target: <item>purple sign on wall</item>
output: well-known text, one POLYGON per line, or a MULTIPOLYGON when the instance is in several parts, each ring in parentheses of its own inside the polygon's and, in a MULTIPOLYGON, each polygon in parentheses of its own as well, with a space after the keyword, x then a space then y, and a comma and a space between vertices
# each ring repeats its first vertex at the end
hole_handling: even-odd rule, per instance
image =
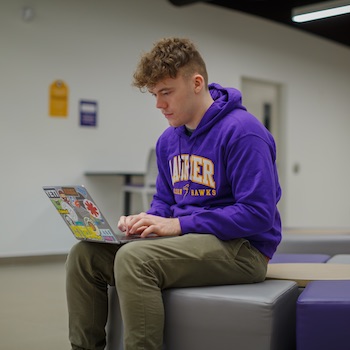
POLYGON ((98 105, 96 101, 81 100, 79 109, 80 111, 80 125, 83 126, 89 126, 96 127, 97 125, 97 113, 98 105))

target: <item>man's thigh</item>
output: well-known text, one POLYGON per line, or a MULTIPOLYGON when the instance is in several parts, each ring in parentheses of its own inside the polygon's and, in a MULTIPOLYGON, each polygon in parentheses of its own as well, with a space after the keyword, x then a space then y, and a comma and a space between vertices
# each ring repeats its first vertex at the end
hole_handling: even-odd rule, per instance
POLYGON ((144 276, 150 275, 157 280, 161 288, 227 284, 250 283, 264 281, 267 265, 265 258, 245 239, 239 239, 227 241, 222 241, 210 234, 187 234, 178 237, 132 242, 124 246, 118 251, 115 264, 116 274, 119 268, 127 268, 132 273, 141 269, 144 276))

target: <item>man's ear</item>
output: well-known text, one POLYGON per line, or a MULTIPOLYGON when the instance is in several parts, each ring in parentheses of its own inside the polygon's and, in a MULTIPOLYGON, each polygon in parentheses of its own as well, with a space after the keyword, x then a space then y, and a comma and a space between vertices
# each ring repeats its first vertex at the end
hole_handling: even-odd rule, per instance
POLYGON ((198 74, 197 74, 193 76, 194 81, 194 85, 195 93, 198 93, 203 89, 204 85, 204 79, 202 75, 198 74))

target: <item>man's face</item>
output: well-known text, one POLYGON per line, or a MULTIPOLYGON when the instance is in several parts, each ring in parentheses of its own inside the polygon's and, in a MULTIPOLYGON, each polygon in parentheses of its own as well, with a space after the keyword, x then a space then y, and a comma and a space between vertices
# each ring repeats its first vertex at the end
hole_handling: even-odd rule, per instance
POLYGON ((196 107, 196 98, 194 78, 184 78, 180 73, 177 78, 167 78, 161 81, 148 91, 156 98, 156 107, 161 110, 161 111, 171 126, 176 127, 184 125, 195 128, 197 126, 196 123, 198 111, 196 107))

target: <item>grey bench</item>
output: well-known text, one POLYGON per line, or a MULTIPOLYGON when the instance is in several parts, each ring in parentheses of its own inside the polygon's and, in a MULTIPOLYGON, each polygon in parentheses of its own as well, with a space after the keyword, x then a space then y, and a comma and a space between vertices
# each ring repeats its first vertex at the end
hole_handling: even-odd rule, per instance
POLYGON ((322 254, 327 254, 331 256, 338 254, 346 254, 350 252, 350 229, 304 229, 301 228, 297 229, 284 229, 282 235, 282 240, 275 253, 289 253, 322 254))

